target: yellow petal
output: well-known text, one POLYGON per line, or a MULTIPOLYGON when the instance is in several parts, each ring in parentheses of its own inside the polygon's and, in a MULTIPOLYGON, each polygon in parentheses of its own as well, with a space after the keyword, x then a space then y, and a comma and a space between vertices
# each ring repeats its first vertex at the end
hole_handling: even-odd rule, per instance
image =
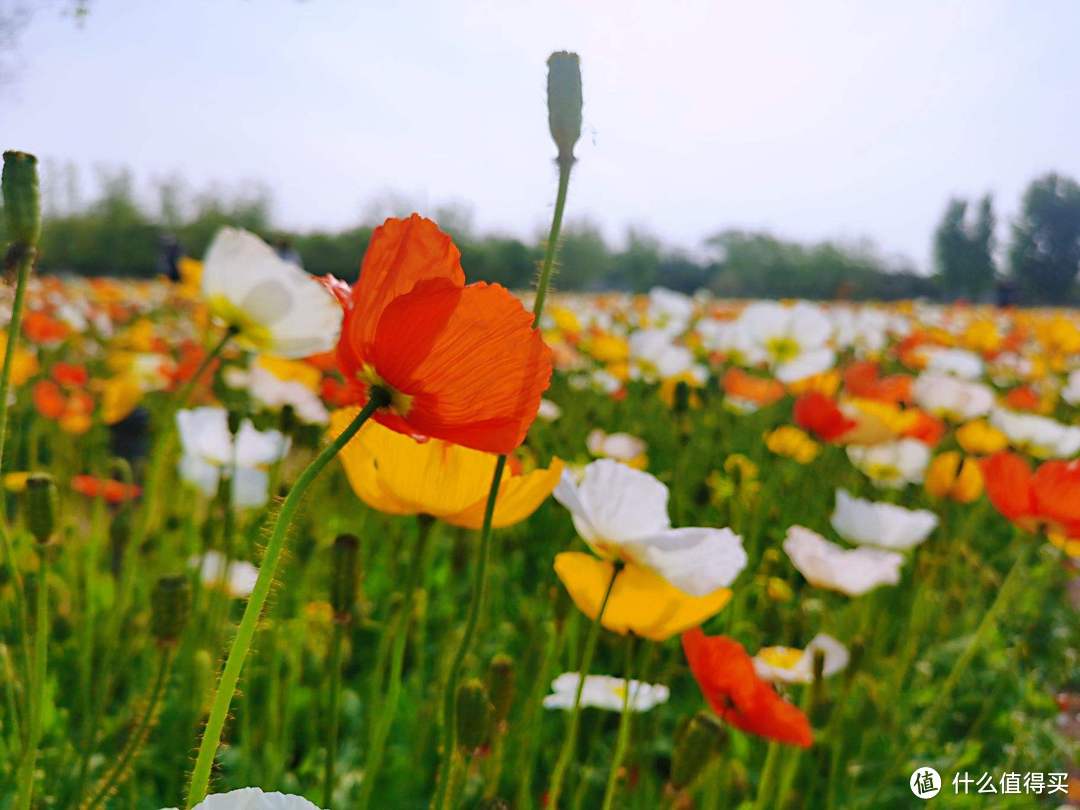
POLYGON ((104 381, 102 388, 102 417, 105 424, 112 425, 122 420, 132 412, 142 399, 143 392, 138 380, 133 374, 122 374, 104 381))
MULTIPOLYGON (((732 592, 724 587, 702 597, 689 596, 646 569, 629 563, 618 575, 602 619, 602 624, 606 629, 621 634, 631 633, 655 641, 662 641, 700 624, 720 611, 730 599, 732 592)), ((612 574, 613 564, 579 552, 564 552, 555 556, 554 568, 577 607, 590 619, 595 619, 612 574)))
MULTIPOLYGON (((549 468, 536 470, 521 476, 504 477, 497 498, 492 524, 496 528, 506 527, 526 519, 543 503, 557 485, 561 477, 564 465, 560 459, 554 458, 549 468)), ((481 529, 486 502, 486 493, 484 498, 458 514, 443 517, 447 522, 462 527, 476 529, 481 529)))

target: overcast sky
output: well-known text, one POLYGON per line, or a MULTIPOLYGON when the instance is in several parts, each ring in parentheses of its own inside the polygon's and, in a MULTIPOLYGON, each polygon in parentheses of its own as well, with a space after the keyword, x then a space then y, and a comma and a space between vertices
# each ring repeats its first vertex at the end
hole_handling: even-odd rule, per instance
POLYGON ((1025 182, 1050 168, 1080 177, 1080 4, 1069 0, 850 2, 633 2, 626 0, 379 2, 264 0, 91 0, 89 15, 81 25, 52 5, 36 11, 5 63, 15 72, 0 89, 0 134, 4 144, 83 167, 128 165, 143 182, 178 174, 193 188, 261 181, 274 193, 276 223, 288 227, 335 227, 355 223, 370 201, 395 190, 426 210, 453 200, 470 204, 478 228, 533 236, 550 216, 554 149, 546 130, 545 59, 553 49, 576 49, 582 56, 586 129, 570 194, 568 217, 592 217, 614 239, 630 224, 643 225, 670 243, 694 249, 707 234, 728 227, 767 228, 798 239, 872 239, 884 252, 902 254, 927 267, 931 232, 949 196, 994 192, 1003 220, 1013 216, 1025 182))

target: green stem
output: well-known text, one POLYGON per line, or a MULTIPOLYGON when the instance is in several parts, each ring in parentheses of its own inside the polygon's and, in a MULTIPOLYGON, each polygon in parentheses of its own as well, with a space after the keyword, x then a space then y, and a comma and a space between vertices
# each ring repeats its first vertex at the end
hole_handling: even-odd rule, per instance
POLYGON ((629 743, 633 712, 631 710, 631 681, 634 644, 635 638, 631 632, 627 637, 624 693, 622 711, 615 750, 613 756, 602 805, 602 810, 611 810, 617 790, 619 772, 629 743))
POLYGON ((161 648, 157 673, 152 686, 147 706, 135 729, 124 746, 114 765, 86 806, 90 810, 96 807, 108 797, 122 781, 129 765, 133 763, 146 740, 152 723, 169 678, 175 650, 171 644, 161 648))
POLYGON ((547 806, 553 810, 558 810, 558 803, 566 773, 574 754, 581 710, 581 698, 585 682, 594 656, 605 611, 621 566, 616 563, 597 614, 590 627, 578 672, 579 677, 571 710, 568 729, 552 777, 548 792, 547 806))
POLYGON ((39 547, 39 568, 36 589, 35 637, 30 710, 30 728, 28 742, 18 771, 15 809, 26 810, 30 808, 33 795, 35 768, 42 730, 43 706, 46 694, 45 683, 47 660, 48 616, 47 581, 48 569, 47 550, 39 547))
POLYGON ((471 600, 464 633, 452 661, 443 693, 442 760, 439 783, 432 807, 438 810, 443 810, 447 805, 456 749, 456 691, 464 661, 471 647, 476 630, 486 589, 492 530, 492 520, 501 479, 507 460, 504 454, 497 458, 486 504, 479 545, 476 558, 471 600))
POLYGON ((260 568, 257 580, 246 606, 224 666, 200 745, 196 762, 189 784, 186 806, 189 810, 204 798, 208 788, 213 761, 220 743, 229 708, 264 605, 269 593, 290 525, 306 490, 323 469, 341 450, 376 410, 389 404, 390 396, 383 388, 372 387, 368 402, 346 429, 312 461, 299 477, 282 504, 260 568))
POLYGON ((220 339, 204 357, 191 377, 177 393, 172 409, 174 412, 183 408, 187 405, 189 399, 205 372, 220 355, 230 339, 237 334, 237 330, 230 326, 220 339))
POLYGON ((414 610, 415 597, 421 578, 426 558, 426 547, 434 521, 429 517, 421 516, 416 543, 402 601, 397 618, 392 629, 393 641, 387 691, 374 726, 366 761, 357 810, 365 810, 369 804, 382 763, 386 744, 401 692, 404 655, 410 624, 414 610))
POLYGON ((559 172, 558 188, 552 222, 545 248, 545 253, 538 282, 536 296, 534 302, 534 329, 539 325, 546 296, 552 275, 565 206, 573 159, 565 160, 558 160, 559 172))
POLYGON ((328 710, 329 724, 324 775, 323 805, 329 810, 332 806, 333 791, 335 780, 335 765, 337 754, 339 719, 338 715, 340 698, 341 682, 342 644, 345 621, 335 621, 331 645, 329 668, 331 680, 328 710))
MULTIPOLYGON (((16 273, 16 283, 10 321, 7 330, 7 337, 2 370, 0 370, 0 472, 2 472, 3 454, 6 435, 10 378, 16 351, 21 333, 21 322, 25 301, 25 293, 29 276, 36 254, 34 248, 28 248, 22 252, 17 262, 16 273)), ((0 513, 5 509, 0 500, 0 513)))
POLYGON ((780 743, 774 740, 769 743, 763 768, 759 783, 754 806, 756 810, 764 810, 769 806, 768 801, 772 794, 773 785, 776 780, 776 773, 779 766, 781 750, 780 743))

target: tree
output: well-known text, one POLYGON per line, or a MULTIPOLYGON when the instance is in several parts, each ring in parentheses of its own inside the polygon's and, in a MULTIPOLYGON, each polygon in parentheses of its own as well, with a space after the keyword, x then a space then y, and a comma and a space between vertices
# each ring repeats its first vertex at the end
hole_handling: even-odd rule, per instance
POLYGON ((1071 297, 1080 264, 1080 186, 1069 178, 1053 172, 1033 181, 1024 194, 1021 213, 1013 228, 1010 262, 1012 276, 1028 300, 1063 303, 1071 297))
POLYGON ((987 195, 982 198, 974 223, 968 223, 968 202, 955 197, 949 201, 944 216, 934 235, 934 252, 938 278, 945 293, 952 296, 963 296, 976 299, 985 294, 993 284, 995 272, 993 257, 993 235, 995 223, 991 196, 987 195))

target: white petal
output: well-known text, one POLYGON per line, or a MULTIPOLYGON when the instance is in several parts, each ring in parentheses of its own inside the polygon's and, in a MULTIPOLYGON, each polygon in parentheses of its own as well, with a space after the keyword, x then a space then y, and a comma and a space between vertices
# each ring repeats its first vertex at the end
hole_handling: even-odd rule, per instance
POLYGON ((795 525, 789 528, 783 544, 784 549, 794 565, 812 585, 838 591, 850 596, 859 596, 883 584, 896 584, 899 580, 903 557, 894 552, 862 547, 852 550, 846 550, 804 527, 795 525))
POLYGON ((572 477, 565 473, 554 494, 557 500, 570 510, 579 533, 589 544, 606 543, 617 544, 657 534, 671 527, 667 512, 668 488, 653 476, 608 459, 602 459, 588 464, 581 485, 575 485, 572 477))
POLYGON ((746 565, 747 559, 740 536, 728 528, 677 528, 624 545, 638 562, 654 571, 677 588, 693 596, 704 596, 731 585, 746 565))
POLYGON ((836 494, 836 505, 830 521, 837 533, 850 542, 903 551, 922 543, 939 523, 937 515, 927 510, 910 510, 900 506, 884 502, 875 502, 853 497, 845 489, 837 489, 836 494))

